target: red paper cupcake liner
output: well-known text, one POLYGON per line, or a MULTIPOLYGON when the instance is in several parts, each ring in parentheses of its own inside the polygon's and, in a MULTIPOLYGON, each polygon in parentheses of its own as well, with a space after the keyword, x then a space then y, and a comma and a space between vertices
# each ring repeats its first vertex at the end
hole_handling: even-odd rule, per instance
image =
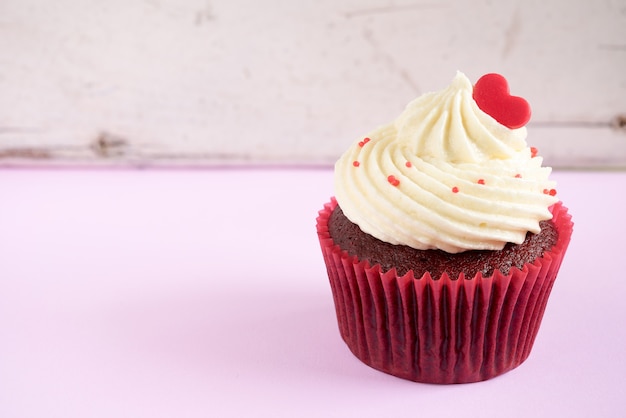
POLYGON ((398 377, 420 382, 447 384, 476 382, 489 379, 511 370, 521 364, 529 355, 536 337, 550 293, 572 234, 573 224, 566 208, 559 201, 551 209, 559 237, 552 249, 522 269, 512 268, 507 276, 496 270, 493 276, 485 278, 479 273, 472 277, 463 277, 453 280, 445 274, 435 279, 428 273, 416 278, 411 270, 403 276, 397 276, 395 268, 383 273, 379 264, 371 266, 367 260, 360 260, 339 248, 331 238, 328 229, 328 220, 337 203, 334 198, 319 213, 317 220, 317 231, 331 286, 340 334, 354 355, 371 367, 398 377))

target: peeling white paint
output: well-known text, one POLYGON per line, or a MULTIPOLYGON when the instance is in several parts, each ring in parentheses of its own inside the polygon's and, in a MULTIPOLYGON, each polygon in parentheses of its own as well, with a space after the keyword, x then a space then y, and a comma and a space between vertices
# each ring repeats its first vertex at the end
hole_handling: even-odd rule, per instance
POLYGON ((424 2, 356 0, 291 1, 165 0, 56 1, 4 0, 0 7, 0 165, 39 164, 221 164, 225 163, 330 164, 357 137, 398 115, 409 100, 426 91, 446 87, 458 68, 474 80, 484 73, 495 71, 507 75, 514 93, 525 96, 533 105, 533 122, 529 127, 529 142, 539 147, 554 166, 626 166, 626 130, 613 126, 616 116, 626 114, 626 11, 625 2, 573 2, 564 0, 496 2, 485 0, 424 2), (95 145, 103 138, 117 138, 120 145, 102 149, 95 145))

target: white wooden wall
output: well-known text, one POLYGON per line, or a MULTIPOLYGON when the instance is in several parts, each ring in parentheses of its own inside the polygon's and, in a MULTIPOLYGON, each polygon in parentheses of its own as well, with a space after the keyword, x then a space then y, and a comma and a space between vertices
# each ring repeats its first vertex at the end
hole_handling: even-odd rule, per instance
POLYGON ((513 93, 526 97, 534 108, 528 141, 539 148, 549 164, 558 167, 626 167, 626 0, 470 0, 466 1, 304 0, 0 0, 0 165, 102 165, 331 164, 354 139, 398 115, 409 101, 423 92, 444 88, 459 69, 475 80, 485 72, 500 72, 509 78, 513 93))

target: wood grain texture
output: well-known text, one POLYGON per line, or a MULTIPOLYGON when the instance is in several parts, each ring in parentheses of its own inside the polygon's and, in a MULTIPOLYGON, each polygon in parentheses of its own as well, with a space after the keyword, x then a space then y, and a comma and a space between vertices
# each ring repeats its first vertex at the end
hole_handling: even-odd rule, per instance
POLYGON ((59 1, 3 0, 0 9, 0 164, 193 165, 237 164, 331 164, 351 142, 374 127, 392 120, 416 95, 446 87, 458 68, 474 80, 487 71, 505 73, 515 93, 527 98, 534 108, 527 141, 539 148, 549 164, 558 167, 626 167, 626 0, 602 1, 535 0, 500 2, 485 0, 419 2, 415 1, 346 0, 298 1, 159 0, 59 1))

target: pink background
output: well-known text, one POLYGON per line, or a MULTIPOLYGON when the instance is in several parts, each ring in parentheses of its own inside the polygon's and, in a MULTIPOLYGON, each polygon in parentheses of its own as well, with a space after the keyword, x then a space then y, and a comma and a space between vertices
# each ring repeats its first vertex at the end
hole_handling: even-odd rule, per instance
POLYGON ((208 170, 0 170, 0 417, 52 417, 361 416, 601 417, 619 417, 626 411, 626 318, 623 238, 626 234, 622 205, 626 176, 624 172, 554 172, 559 194, 576 222, 572 242, 555 285, 532 353, 517 370, 483 383, 446 386, 413 383, 377 372, 359 362, 339 338, 329 286, 315 232, 315 215, 332 194, 332 173, 330 169, 208 170))

